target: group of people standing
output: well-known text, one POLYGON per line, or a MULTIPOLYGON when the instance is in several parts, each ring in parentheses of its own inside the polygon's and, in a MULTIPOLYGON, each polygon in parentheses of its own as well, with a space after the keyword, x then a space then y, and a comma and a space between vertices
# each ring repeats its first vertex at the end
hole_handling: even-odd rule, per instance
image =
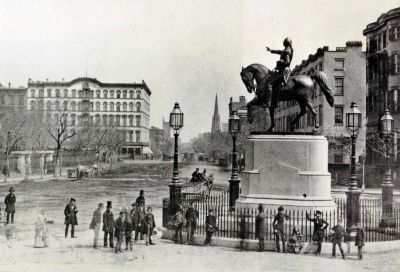
MULTIPOLYGON (((290 218, 285 212, 284 208, 280 206, 277 213, 274 217, 272 224, 275 236, 276 246, 276 251, 281 252, 280 244, 282 244, 282 250, 285 254, 287 251, 287 245, 293 253, 299 253, 304 246, 304 242, 298 226, 294 226, 286 244, 285 226, 286 220, 290 218)), ((317 248, 314 254, 316 255, 320 255, 325 234, 324 233, 329 225, 322 217, 322 211, 317 210, 314 217, 312 217, 306 212, 306 220, 313 222, 314 227, 312 237, 313 242, 317 244, 317 248)), ((342 220, 340 219, 335 226, 332 227, 329 234, 332 242, 332 257, 336 258, 336 246, 339 247, 343 259, 347 259, 346 258, 342 245, 343 240, 345 236, 345 231, 342 220)), ((258 212, 259 212, 256 218, 256 236, 259 240, 259 251, 265 251, 265 238, 267 234, 266 217, 263 205, 259 203, 258 212)), ((363 255, 362 248, 365 244, 365 231, 359 222, 356 229, 355 245, 358 247, 358 257, 361 261, 363 255)))
POLYGON ((146 239, 146 245, 154 245, 151 238, 153 231, 156 226, 154 216, 152 212, 152 208, 150 207, 145 208, 145 201, 144 192, 142 189, 139 196, 134 203, 133 202, 131 211, 126 210, 124 211, 120 211, 118 216, 115 220, 112 210, 112 201, 107 201, 106 211, 103 213, 104 203, 99 203, 98 208, 94 211, 92 220, 89 228, 94 230, 94 240, 93 247, 98 249, 98 243, 101 224, 103 222, 103 226, 104 238, 103 236, 104 247, 115 248, 115 253, 122 252, 122 244, 125 239, 125 250, 133 251, 132 242, 133 232, 135 232, 134 237, 134 243, 138 242, 138 239, 142 240, 146 239), (117 240, 116 246, 114 246, 114 238, 118 239, 117 240))

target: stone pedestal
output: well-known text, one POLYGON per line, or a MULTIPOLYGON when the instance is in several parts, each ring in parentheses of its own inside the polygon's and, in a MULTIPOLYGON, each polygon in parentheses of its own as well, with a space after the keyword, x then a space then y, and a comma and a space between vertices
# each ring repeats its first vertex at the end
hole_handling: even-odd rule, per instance
POLYGON ((326 138, 322 136, 310 135, 253 135, 248 138, 248 144, 246 147, 246 166, 242 176, 241 189, 241 194, 236 203, 237 207, 251 207, 256 208, 261 202, 266 209, 276 209, 280 206, 284 206, 286 210, 301 210, 305 211, 318 210, 330 212, 336 210, 336 205, 332 199, 331 194, 331 177, 328 171, 328 143, 326 138))

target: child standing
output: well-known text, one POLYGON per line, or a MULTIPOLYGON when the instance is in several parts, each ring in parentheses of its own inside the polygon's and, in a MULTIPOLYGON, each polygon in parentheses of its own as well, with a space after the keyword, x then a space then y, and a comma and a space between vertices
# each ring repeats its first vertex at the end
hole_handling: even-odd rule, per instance
POLYGON ((343 222, 342 220, 338 220, 338 224, 331 228, 331 229, 333 232, 331 236, 333 248, 332 249, 332 257, 335 258, 336 256, 336 245, 338 245, 343 259, 345 259, 345 256, 344 251, 342 247, 342 240, 345 234, 345 230, 343 226, 343 222))
POLYGON ((365 239, 366 233, 365 235, 365 230, 362 228, 361 223, 357 223, 356 227, 356 231, 355 244, 358 248, 358 259, 361 260, 362 260, 363 255, 362 248, 365 244, 365 239))
POLYGON ((146 235, 146 245, 154 245, 151 239, 152 232, 156 225, 155 224, 154 216, 152 213, 152 208, 150 207, 148 207, 145 216, 146 235))
POLYGON ((217 230, 218 229, 216 225, 216 218, 214 214, 214 210, 213 209, 209 209, 209 212, 206 218, 206 234, 205 245, 208 246, 210 245, 211 241, 213 235, 217 230))
POLYGON ((178 243, 178 234, 179 236, 181 245, 183 243, 182 232, 184 220, 182 213, 180 208, 178 208, 173 218, 173 222, 175 229, 175 243, 178 243))

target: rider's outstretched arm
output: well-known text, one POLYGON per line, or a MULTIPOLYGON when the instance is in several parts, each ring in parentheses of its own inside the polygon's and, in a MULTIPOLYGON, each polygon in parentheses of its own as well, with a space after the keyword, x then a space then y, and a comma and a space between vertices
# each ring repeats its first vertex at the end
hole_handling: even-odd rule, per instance
POLYGON ((276 54, 280 54, 284 53, 284 50, 270 50, 271 53, 276 54))

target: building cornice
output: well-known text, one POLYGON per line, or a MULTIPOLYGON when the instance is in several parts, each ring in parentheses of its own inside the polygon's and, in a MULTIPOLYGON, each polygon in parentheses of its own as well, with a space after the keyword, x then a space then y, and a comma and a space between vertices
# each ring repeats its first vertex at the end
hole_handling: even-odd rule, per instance
POLYGON ((99 87, 108 88, 143 88, 150 97, 151 93, 151 91, 143 79, 141 83, 105 83, 101 82, 95 78, 85 77, 79 77, 77 78, 72 80, 68 82, 60 82, 58 81, 54 82, 32 81, 28 81, 28 88, 44 88, 52 86, 53 87, 69 87, 77 83, 82 82, 89 82, 98 85, 99 87))
POLYGON ((387 13, 384 13, 380 16, 379 17, 376 22, 371 23, 367 25, 365 29, 363 31, 363 35, 365 36, 370 33, 378 30, 386 25, 388 21, 389 21, 396 18, 400 18, 400 7, 388 11, 387 13))

